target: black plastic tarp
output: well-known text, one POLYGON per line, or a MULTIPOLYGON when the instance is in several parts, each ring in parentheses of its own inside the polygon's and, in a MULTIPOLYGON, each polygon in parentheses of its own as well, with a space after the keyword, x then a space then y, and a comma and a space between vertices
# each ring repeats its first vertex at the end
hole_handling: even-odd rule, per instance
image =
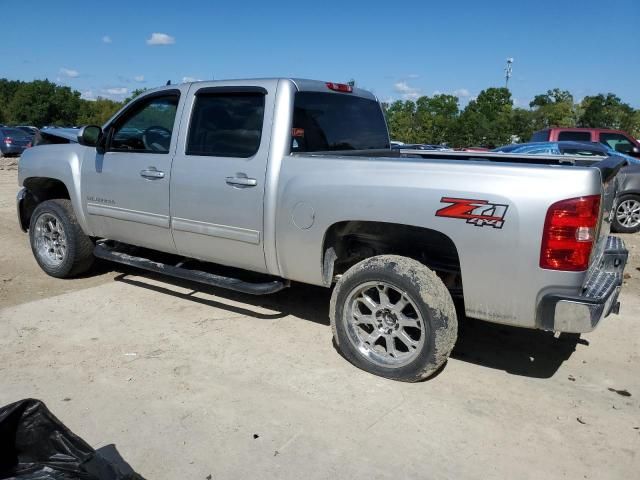
POLYGON ((72 432, 49 411, 42 401, 31 399, 25 399, 0 408, 0 479, 33 480, 143 480, 141 476, 135 473, 124 461, 106 457, 95 450, 83 440, 72 432))

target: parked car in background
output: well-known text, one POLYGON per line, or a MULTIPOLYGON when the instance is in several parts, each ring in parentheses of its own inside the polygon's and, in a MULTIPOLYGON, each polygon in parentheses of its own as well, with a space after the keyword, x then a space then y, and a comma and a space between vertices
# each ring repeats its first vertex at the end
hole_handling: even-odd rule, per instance
POLYGON ((576 142, 565 141, 561 142, 537 142, 509 145, 497 148, 493 151, 514 154, 551 155, 564 155, 598 157, 616 157, 623 158, 627 161, 628 165, 622 168, 618 175, 618 185, 617 204, 611 226, 613 231, 623 233, 634 233, 640 231, 640 160, 631 156, 619 153, 605 144, 589 142, 576 142))
POLYGON ((7 156, 16 156, 21 155, 24 150, 32 145, 30 137, 23 131, 16 128, 4 127, 0 129, 0 157, 7 156))
POLYGON ((395 150, 416 150, 439 151, 444 151, 451 150, 450 148, 442 145, 420 144, 408 144, 402 143, 404 144, 394 145, 392 142, 391 148, 395 150))
POLYGON ((606 145, 617 152, 635 157, 640 158, 640 142, 624 131, 598 128, 573 128, 555 127, 538 131, 533 134, 530 141, 533 142, 562 141, 595 142, 606 145))

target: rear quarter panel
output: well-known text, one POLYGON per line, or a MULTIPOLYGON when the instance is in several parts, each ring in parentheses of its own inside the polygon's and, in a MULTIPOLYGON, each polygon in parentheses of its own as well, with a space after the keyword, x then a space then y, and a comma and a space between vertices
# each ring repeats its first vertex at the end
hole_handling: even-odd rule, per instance
POLYGON ((278 265, 282 275, 290 279, 318 285, 322 284, 322 259, 324 234, 334 223, 353 220, 387 222, 430 228, 449 236, 456 246, 460 260, 466 312, 469 316, 512 325, 535 327, 535 311, 538 298, 547 290, 575 292, 583 281, 584 273, 550 271, 539 268, 541 237, 547 208, 556 201, 601 192, 600 172, 589 168, 554 166, 532 166, 444 160, 344 158, 306 155, 307 156, 284 156, 278 190, 278 211, 276 222, 278 265), (479 227, 460 219, 437 217, 435 212, 448 204, 441 202, 442 197, 450 197, 485 200, 491 203, 508 205, 502 228, 479 227), (313 217, 313 224, 308 228, 299 228, 292 219, 300 210, 313 217))

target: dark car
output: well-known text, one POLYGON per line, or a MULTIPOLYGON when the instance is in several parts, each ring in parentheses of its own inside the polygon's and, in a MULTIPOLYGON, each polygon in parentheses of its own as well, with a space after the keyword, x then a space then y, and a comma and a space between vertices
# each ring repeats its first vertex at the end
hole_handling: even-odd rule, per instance
POLYGON ((612 229, 617 232, 626 233, 634 233, 640 231, 640 160, 612 149, 608 144, 588 142, 559 141, 561 142, 535 142, 509 145, 497 148, 493 151, 508 153, 540 155, 572 155, 604 158, 608 156, 615 156, 624 158, 629 164, 622 168, 618 175, 618 191, 616 211, 612 223, 612 229))
POLYGON ((5 156, 16 156, 21 155, 24 150, 32 145, 32 141, 30 136, 22 130, 15 128, 3 127, 5 128, 0 128, 0 157, 5 156))

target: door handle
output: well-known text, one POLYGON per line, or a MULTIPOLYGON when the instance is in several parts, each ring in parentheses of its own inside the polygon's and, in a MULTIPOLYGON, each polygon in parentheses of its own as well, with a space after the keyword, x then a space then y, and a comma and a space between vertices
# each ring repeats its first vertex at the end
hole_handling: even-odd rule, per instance
POLYGON ((257 186, 257 180, 254 178, 249 178, 245 176, 237 176, 233 177, 226 177, 226 184, 236 187, 252 187, 257 186))
POLYGON ((154 167, 148 167, 148 168, 140 171, 140 176, 150 179, 159 179, 164 178, 165 174, 163 171, 158 170, 154 167))

